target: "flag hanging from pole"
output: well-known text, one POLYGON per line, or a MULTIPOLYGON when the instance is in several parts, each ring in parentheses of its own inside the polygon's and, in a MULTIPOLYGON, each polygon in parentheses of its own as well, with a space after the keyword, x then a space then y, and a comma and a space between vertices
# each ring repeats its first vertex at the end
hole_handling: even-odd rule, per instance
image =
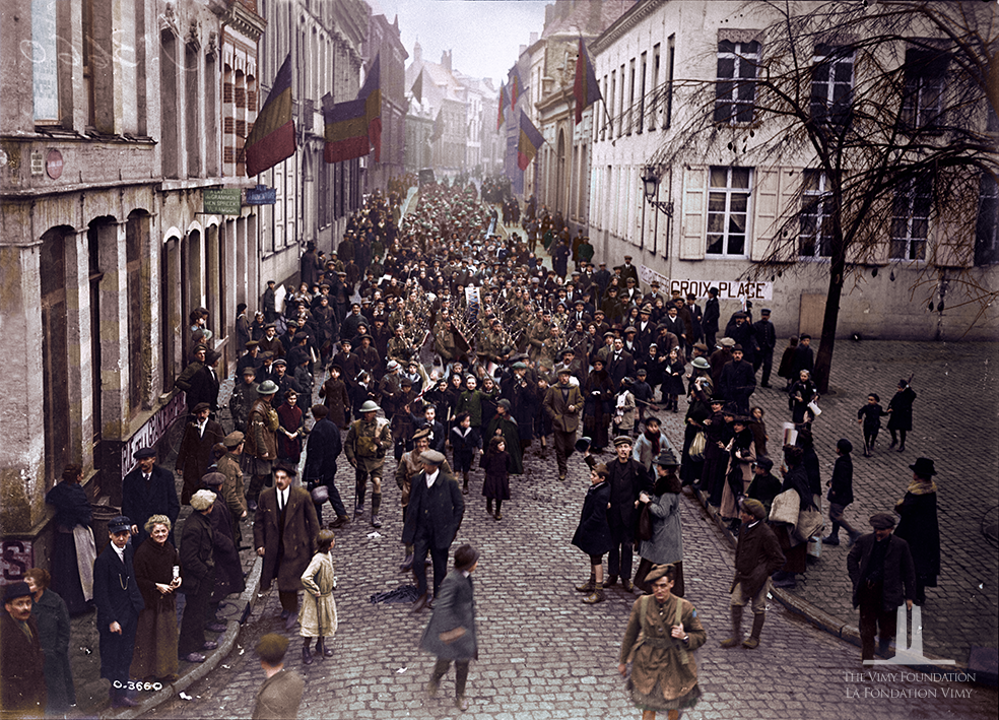
POLYGON ((579 124, 582 119, 583 111, 588 107, 602 98, 593 66, 588 56, 583 39, 580 37, 576 63, 573 93, 575 100, 575 124, 579 124))
POLYGON ((327 93, 322 99, 323 112, 325 124, 324 131, 325 140, 324 159, 327 163, 341 162, 361 157, 368 154, 370 150, 366 99, 357 99, 340 103, 333 103, 331 94, 327 93))
POLYGON ((507 97, 505 84, 501 83, 500 93, 498 105, 498 113, 496 129, 498 133, 504 121, 504 116, 507 97))
POLYGON ((265 171, 294 154, 296 145, 293 115, 291 54, 289 53, 279 70, 276 76, 270 92, 255 121, 252 129, 245 141, 244 154, 247 176, 251 177, 265 171))
POLYGON ((366 104, 367 131, 370 142, 374 149, 374 162, 380 162, 381 137, 382 132, 381 113, 380 68, 380 55, 376 57, 369 70, 364 84, 358 94, 358 100, 364 100, 366 104))
POLYGON ((512 75, 510 83, 510 90, 511 110, 515 112, 517 103, 521 90, 520 84, 521 85, 519 73, 517 66, 515 65, 512 70, 512 75))
POLYGON ((422 68, 419 74, 411 89, 413 96, 417 102, 417 103, 422 104, 422 83, 423 73, 422 68))
POLYGON ((520 116, 520 134, 517 152, 517 162, 520 170, 526 170, 531 161, 536 155, 539 148, 544 142, 543 136, 533 124, 525 113, 521 109, 520 116))

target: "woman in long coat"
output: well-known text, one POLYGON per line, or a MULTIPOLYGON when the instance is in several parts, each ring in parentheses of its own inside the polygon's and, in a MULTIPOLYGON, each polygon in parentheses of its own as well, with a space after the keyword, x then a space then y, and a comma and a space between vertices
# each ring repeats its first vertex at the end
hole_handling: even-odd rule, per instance
POLYGON ((434 601, 433 613, 420 642, 420 649, 436 656, 437 660, 428 685, 428 692, 431 696, 436 695, 441 681, 451 662, 455 662, 456 680, 456 705, 461 710, 467 710, 468 704, 465 698, 465 690, 470 660, 478 658, 477 639, 475 624, 475 605, 471 575, 477 567, 479 552, 472 546, 467 544, 459 547, 454 553, 454 568, 441 583, 434 601))
POLYGON ((330 376, 319 390, 319 397, 324 399, 324 404, 330 409, 329 418, 340 429, 347 429, 350 412, 350 402, 345 383, 341 378, 342 370, 340 364, 331 364, 329 370, 330 376))
POLYGON ((86 491, 80 484, 83 472, 79 466, 72 465, 65 468, 61 481, 46 494, 46 502, 55 508, 55 540, 52 561, 53 591, 63 599, 71 616, 81 614, 91 609, 93 605, 93 563, 96 558, 96 549, 92 528, 92 508, 86 491))
POLYGON ((23 576, 33 594, 32 614, 37 623, 39 641, 44 657, 44 677, 47 696, 46 713, 59 715, 66 712, 70 706, 76 704, 75 688, 69 660, 69 645, 71 629, 69 612, 62 598, 49 588, 52 577, 45 569, 32 568, 23 576))
POLYGON ((706 633, 691 603, 670 593, 674 584, 675 570, 671 565, 655 565, 647 577, 654 593, 639 598, 634 602, 620 650, 618 670, 622 677, 626 675, 629 659, 632 665, 628 686, 632 701, 643 713, 643 720, 654 720, 657 711, 667 710, 669 720, 679 719, 679 709, 691 707, 696 704, 701 694, 698 684, 696 661, 692 653, 706 642, 706 633))
POLYGON ((588 593, 583 602, 591 604, 603 601, 603 556, 613 548, 613 539, 609 528, 608 511, 611 495, 611 489, 608 481, 609 471, 606 465, 596 463, 592 456, 586 455, 586 461, 590 468, 590 479, 591 485, 586 494, 579 523, 572 539, 571 544, 577 547, 589 556, 591 571, 589 579, 586 583, 576 587, 576 591, 588 593))
POLYGON ((672 453, 665 450, 654 462, 657 467, 658 477, 651 497, 642 491, 639 498, 641 502, 647 502, 652 523, 652 538, 639 541, 640 563, 633 583, 647 593, 652 592, 645 579, 654 565, 672 564, 675 568, 673 594, 683 598, 684 588, 682 569, 683 548, 680 515, 680 494, 682 486, 676 471, 678 463, 672 453))
POLYGON ((593 361, 593 369, 589 374, 584 384, 583 391, 584 400, 583 417, 583 429, 585 434, 592 438, 592 450, 599 453, 608 445, 609 439, 608 427, 610 418, 610 404, 614 395, 613 386, 603 360, 598 358, 593 361))
POLYGON ((298 393, 289 389, 285 394, 285 401, 276 409, 280 425, 277 435, 278 457, 296 463, 300 460, 302 448, 302 437, 304 433, 304 415, 302 409, 297 405, 298 393))
POLYGON ((910 468, 915 473, 905 495, 895 506, 895 512, 899 514, 900 520, 894 534, 908 542, 916 572, 916 604, 921 605, 925 602, 925 587, 936 587, 940 566, 940 541, 937 511, 937 487, 932 478, 935 473, 933 461, 927 458, 919 458, 910 468))
POLYGON ((893 439, 888 449, 894 448, 898 441, 896 430, 900 436, 899 452, 905 451, 906 433, 912 429, 913 405, 916 395, 906 380, 899 380, 898 390, 889 402, 887 410, 889 417, 887 427, 893 439))
POLYGON ((316 650, 318 658, 332 657, 333 649, 327 643, 327 638, 332 638, 338 627, 336 604, 332 592, 336 587, 335 568, 331 553, 336 540, 333 531, 324 528, 317 534, 316 541, 317 551, 300 578, 305 591, 299 615, 300 633, 304 640, 302 657, 305 664, 311 664, 313 660, 310 651, 311 638, 316 638, 316 650))
POLYGON ((719 516, 731 523, 734 532, 739 526, 740 518, 737 503, 739 496, 745 495, 753 479, 754 472, 752 466, 756 459, 754 448, 755 444, 752 432, 749 428, 749 418, 740 416, 733 419, 734 435, 727 447, 729 454, 729 465, 723 490, 719 516))
POLYGON ((136 550, 133 562, 137 584, 145 605, 138 618, 135 649, 130 670, 130 676, 140 679, 175 679, 178 671, 178 631, 176 601, 176 591, 182 579, 174 574, 174 568, 180 565, 179 553, 169 541, 171 522, 165 515, 153 515, 144 526, 149 536, 136 550))

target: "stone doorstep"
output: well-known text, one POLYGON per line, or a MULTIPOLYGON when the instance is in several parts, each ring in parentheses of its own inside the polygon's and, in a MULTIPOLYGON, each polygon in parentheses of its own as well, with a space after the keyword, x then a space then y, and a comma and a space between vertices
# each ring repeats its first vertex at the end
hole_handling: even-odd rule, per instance
MULTIPOLYGON (((230 620, 226 631, 219 639, 219 647, 208 655, 203 663, 194 664, 176 680, 141 702, 137 707, 121 709, 116 712, 112 711, 104 713, 99 717, 116 720, 132 720, 146 715, 157 707, 180 693, 215 670, 234 648, 240 632, 241 626, 238 620, 230 620)), ((252 609, 257 600, 262 570, 263 558, 257 557, 246 581, 246 586, 238 601, 238 607, 245 607, 248 603, 252 609)))
MULTIPOLYGON (((771 587, 771 595, 791 612, 804 618, 819 629, 829 633, 858 647, 861 645, 859 629, 856 625, 851 625, 830 614, 813 604, 784 589, 771 587)), ((737 539, 730 531, 720 516, 719 511, 707 503, 708 495, 702 491, 692 490, 691 494, 697 499, 706 514, 712 519, 734 550, 737 544, 737 539)), ((924 653, 925 657, 932 662, 928 664, 907 666, 925 671, 948 673, 968 671, 967 665, 959 661, 954 664, 934 664, 934 661, 943 661, 948 660, 924 653)))

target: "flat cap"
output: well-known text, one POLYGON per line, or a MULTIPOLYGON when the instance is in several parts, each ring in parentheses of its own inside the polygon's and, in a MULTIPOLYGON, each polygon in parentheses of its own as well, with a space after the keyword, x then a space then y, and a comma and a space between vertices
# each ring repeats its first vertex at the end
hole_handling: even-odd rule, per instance
POLYGON ((625 444, 632 445, 634 444, 634 440, 630 436, 624 435, 620 435, 613 438, 613 443, 615 447, 625 444))
POLYGON ((762 519, 767 515, 765 506, 758 500, 750 498, 747 498, 741 501, 741 506, 744 511, 752 515, 757 519, 762 519))
POLYGON ((156 456, 156 452, 153 448, 149 447, 143 447, 136 451, 133 455, 134 459, 155 458, 156 456))
POLYGON ((424 462, 438 466, 442 465, 446 458, 442 453, 434 450, 428 450, 420 454, 420 460, 424 462))
POLYGON ((122 532, 130 529, 132 522, 127 516, 119 515, 111 519, 108 523, 108 530, 112 533, 122 532))
POLYGON ((200 512, 205 510, 212 506, 215 501, 216 494, 210 490, 204 489, 198 491, 191 497, 190 502, 192 509, 200 512))
POLYGON ((210 488, 221 487, 225 480, 225 475, 219 472, 210 472, 202 476, 201 480, 203 484, 210 488))
POLYGON ((877 513, 870 516, 869 522, 873 529, 880 530, 895 528, 896 523, 895 517, 887 513, 877 513))

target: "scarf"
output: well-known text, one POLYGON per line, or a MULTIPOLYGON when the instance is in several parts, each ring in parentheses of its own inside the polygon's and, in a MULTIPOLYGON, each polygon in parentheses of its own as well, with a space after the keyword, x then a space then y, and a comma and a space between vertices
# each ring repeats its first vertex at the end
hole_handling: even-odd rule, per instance
POLYGON ((654 433, 646 429, 644 434, 651 444, 653 461, 660 456, 661 432, 656 432, 654 433))

